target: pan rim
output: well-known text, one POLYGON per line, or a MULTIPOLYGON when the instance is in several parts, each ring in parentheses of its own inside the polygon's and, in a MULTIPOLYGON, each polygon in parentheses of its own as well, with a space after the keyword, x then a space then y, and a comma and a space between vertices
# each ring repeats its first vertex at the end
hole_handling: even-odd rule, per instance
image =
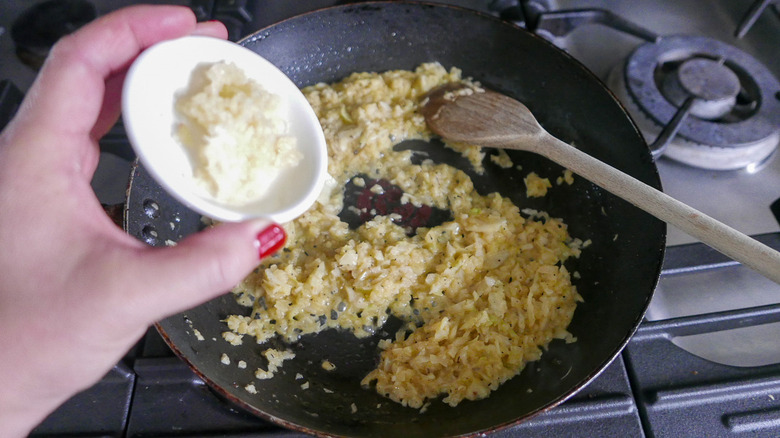
MULTIPOLYGON (((257 30, 238 41, 241 46, 256 41, 255 37, 283 23, 306 16, 319 14, 324 11, 337 10, 341 11, 352 8, 413 6, 412 7, 424 6, 428 7, 459 10, 469 14, 481 16, 503 26, 507 26, 539 41, 564 56, 589 75, 610 97, 619 107, 638 137, 642 137, 640 131, 624 106, 606 85, 580 62, 547 40, 516 25, 479 11, 457 6, 426 2, 402 1, 372 1, 364 3, 326 7, 294 16, 257 30)), ((636 332, 645 315, 653 294, 651 291, 631 329, 608 358, 598 367, 579 382, 569 391, 552 402, 516 419, 484 429, 454 436, 476 436, 509 428, 551 410, 575 395, 597 377, 617 359, 636 332)), ((338 436, 321 430, 317 430, 296 424, 268 413, 236 397, 203 373, 171 340, 161 323, 157 322, 155 326, 167 344, 179 358, 181 358, 196 375, 221 395, 236 405, 253 414, 285 428, 324 437, 338 436)), ((656 260, 658 265, 652 268, 655 273, 652 289, 656 288, 659 280, 665 252, 666 231, 665 227, 661 236, 659 256, 656 260)), ((653 165, 651 185, 661 190, 661 182, 657 167, 653 165)), ((128 194, 138 165, 137 160, 133 166, 128 194)), ((125 203, 125 229, 128 230, 128 204, 125 203)))

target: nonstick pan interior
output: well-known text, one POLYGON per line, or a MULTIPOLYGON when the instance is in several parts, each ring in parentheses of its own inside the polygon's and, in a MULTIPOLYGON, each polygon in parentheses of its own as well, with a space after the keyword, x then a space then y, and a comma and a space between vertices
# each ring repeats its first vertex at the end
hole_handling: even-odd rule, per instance
MULTIPOLYGON (((378 359, 377 341, 394 333, 394 327, 386 327, 370 339, 358 340, 349 334, 333 330, 302 338, 300 342, 289 347, 275 341, 260 346, 247 338, 241 346, 230 346, 220 336, 227 328, 221 320, 231 313, 248 313, 230 294, 160 322, 158 327, 170 346, 206 381, 232 402, 283 426, 323 435, 432 437, 471 434, 496 429, 530 417, 565 400, 602 371, 615 358, 639 324, 655 288, 663 256, 665 225, 643 212, 576 176, 574 184, 553 187, 545 198, 526 198, 523 177, 532 171, 553 181, 564 172, 561 167, 532 153, 510 152, 511 159, 523 168, 502 169, 485 160, 486 174, 475 178, 475 187, 482 192, 498 191, 521 207, 543 210, 566 221, 572 236, 593 242, 578 259, 566 263, 568 268, 581 274, 574 282, 586 302, 579 305, 569 329, 579 340, 573 344, 554 341, 540 361, 529 364, 523 372, 483 400, 462 402, 455 409, 435 399, 425 412, 402 407, 358 385, 378 359), (272 380, 255 380, 254 371, 267 365, 259 353, 270 346, 292 349, 296 354, 272 380), (247 362, 245 370, 220 363, 222 353, 247 362), (324 358, 338 366, 330 373, 319 367, 324 358), (258 394, 247 393, 245 385, 255 385, 258 394)), ((646 144, 622 107, 598 80, 580 64, 545 41, 501 20, 463 9, 438 5, 391 2, 337 7, 296 17, 249 35, 241 43, 273 62, 301 86, 338 80, 353 72, 411 69, 424 62, 438 61, 446 67, 457 66, 468 76, 524 102, 548 131, 581 149, 659 189, 659 178, 646 144)), ((158 246, 181 238, 202 227, 200 217, 165 194, 140 166, 133 175, 127 201, 126 224, 129 233, 158 246)), ((399 145, 428 151, 433 159, 461 166, 457 156, 435 143, 399 145)))

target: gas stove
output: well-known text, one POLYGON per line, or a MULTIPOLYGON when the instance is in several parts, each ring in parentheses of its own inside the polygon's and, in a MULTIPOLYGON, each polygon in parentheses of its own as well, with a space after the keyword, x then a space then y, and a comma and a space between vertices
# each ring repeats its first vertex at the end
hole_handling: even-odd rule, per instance
MULTIPOLYGON (((564 49, 596 74, 622 102, 651 145, 666 193, 773 247, 780 250, 780 153, 780 4, 776 0, 710 1, 657 1, 453 0, 441 2, 474 9, 523 26, 564 49)), ((662 275, 647 317, 625 350, 598 378, 564 404, 495 436, 780 436, 780 288, 670 226, 662 275)), ((295 435, 246 413, 218 397, 172 354, 152 329, 100 383, 73 398, 35 429, 32 436, 290 436, 295 435)), ((34 32, 34 23, 43 23, 64 33, 83 22, 133 1, 66 1, 68 22, 55 27, 39 16, 15 32, 13 24, 34 6, 29 2, 4 2, 0 23, 0 128, 7 122, 35 76, 35 67, 52 43, 34 32)), ((303 12, 344 2, 329 0, 294 2, 283 0, 186 0, 151 2, 189 5, 201 19, 220 19, 228 25, 233 40, 272 23, 303 12)), ((92 184, 103 204, 122 203, 132 156, 120 122, 101 142, 101 161, 92 184)))

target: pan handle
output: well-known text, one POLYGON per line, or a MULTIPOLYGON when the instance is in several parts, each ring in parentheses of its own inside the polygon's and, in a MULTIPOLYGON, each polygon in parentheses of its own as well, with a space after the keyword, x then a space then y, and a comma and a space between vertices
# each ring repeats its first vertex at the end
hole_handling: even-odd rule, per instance
POLYGON ((656 34, 622 17, 604 9, 593 8, 591 9, 578 9, 555 11, 541 13, 536 21, 534 32, 538 33, 541 31, 547 32, 555 36, 564 36, 580 26, 587 24, 601 24, 649 42, 656 42, 660 37, 656 34))
POLYGON ((504 5, 501 1, 497 1, 494 8, 501 9, 501 17, 506 20, 511 21, 537 34, 545 34, 554 37, 564 37, 580 26, 591 24, 600 24, 652 43, 658 41, 659 35, 606 9, 596 8, 570 9, 551 11, 544 10, 537 3, 525 1, 512 5, 504 5))

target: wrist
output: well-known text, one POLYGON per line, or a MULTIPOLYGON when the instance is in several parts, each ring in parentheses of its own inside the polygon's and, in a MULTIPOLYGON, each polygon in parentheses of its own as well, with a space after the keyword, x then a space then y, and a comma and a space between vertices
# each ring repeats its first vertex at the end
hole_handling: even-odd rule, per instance
MULTIPOLYGON (((67 377, 57 375, 56 366, 58 359, 56 348, 45 342, 36 343, 31 341, 34 337, 25 338, 22 334, 35 330, 15 330, 12 324, 3 324, 5 334, 15 333, 20 341, 11 340, 12 336, 0 340, 0 349, 3 353, 3 358, 0 362, 0 437, 25 437, 52 412, 78 390, 67 377)), ((11 323, 10 318, 4 318, 6 323, 11 323)))
MULTIPOLYGON (((65 400, 56 399, 50 399, 38 400, 16 389, 4 386, 0 391, 0 436, 7 437, 25 437, 65 400)), ((6 381, 5 377, 1 380, 6 381)))

